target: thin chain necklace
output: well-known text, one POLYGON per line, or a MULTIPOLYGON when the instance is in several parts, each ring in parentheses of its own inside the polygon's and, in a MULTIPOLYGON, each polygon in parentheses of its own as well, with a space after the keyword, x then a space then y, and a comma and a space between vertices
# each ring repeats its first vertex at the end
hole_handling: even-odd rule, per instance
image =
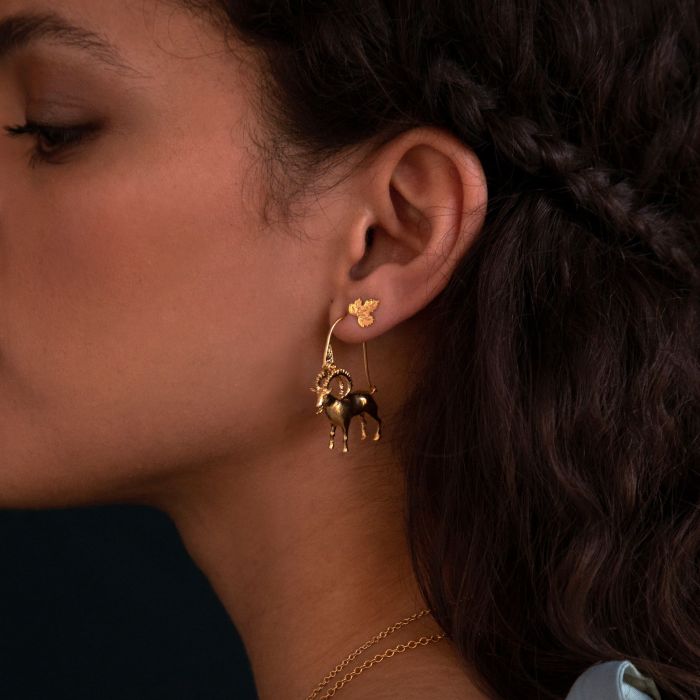
MULTIPOLYGON (((423 636, 416 640, 409 641, 405 644, 400 644, 368 659, 335 683, 319 700, 327 700, 335 695, 337 691, 365 670, 372 667, 386 658, 390 658, 397 654, 422 646, 439 641, 446 634, 441 633, 428 636, 423 636)), ((306 700, 314 700, 324 687, 344 668, 355 658, 364 651, 400 628, 433 611, 425 609, 390 626, 370 639, 355 650, 325 676, 319 685, 307 696, 306 700)))

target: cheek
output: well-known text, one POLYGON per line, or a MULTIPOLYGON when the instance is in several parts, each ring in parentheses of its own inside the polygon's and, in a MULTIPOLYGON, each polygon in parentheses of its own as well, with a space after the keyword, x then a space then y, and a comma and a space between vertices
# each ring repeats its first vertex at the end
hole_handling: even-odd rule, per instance
MULTIPOLYGON (((240 199, 240 186, 228 164, 217 171, 211 154, 206 163, 167 164, 142 176, 94 178, 76 188, 57 188, 40 206, 22 207, 3 240, 3 300, 0 354, 0 435, 6 466, 17 482, 32 479, 53 494, 74 493, 76 482, 89 491, 91 478, 104 485, 105 473, 114 484, 132 478, 125 465, 147 470, 152 464, 187 462, 230 447, 238 437, 257 429, 256 384, 284 383, 281 366, 269 366, 275 351, 275 324, 289 323, 290 315, 279 301, 290 293, 273 261, 287 256, 267 234, 255 231, 256 224, 240 199)), ((0 487, 8 487, 7 472, 0 474, 0 487)))

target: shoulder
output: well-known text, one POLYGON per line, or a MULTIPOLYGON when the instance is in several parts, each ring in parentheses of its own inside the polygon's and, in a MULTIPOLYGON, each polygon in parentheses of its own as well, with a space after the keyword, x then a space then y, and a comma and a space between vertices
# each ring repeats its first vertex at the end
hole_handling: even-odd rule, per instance
MULTIPOLYGON (((641 673, 629 660, 600 662, 591 666, 578 676, 564 700, 662 700, 655 682, 641 673)), ((374 700, 393 700, 400 695, 402 700, 490 700, 490 696, 484 694, 477 689, 476 685, 469 682, 461 682, 443 677, 439 683, 431 683, 422 677, 414 679, 410 684, 399 683, 398 686, 375 688, 370 693, 357 695, 358 700, 370 697, 374 700)))
POLYGON ((659 692, 653 680, 641 674, 629 660, 600 662, 588 668, 577 678, 564 700, 661 700, 659 692))
POLYGON ((395 689, 384 689, 379 693, 373 692, 360 697, 364 700, 396 700, 398 696, 403 700, 492 700, 492 697, 484 694, 472 687, 467 689, 459 690, 455 688, 433 687, 403 687, 399 690, 395 689))

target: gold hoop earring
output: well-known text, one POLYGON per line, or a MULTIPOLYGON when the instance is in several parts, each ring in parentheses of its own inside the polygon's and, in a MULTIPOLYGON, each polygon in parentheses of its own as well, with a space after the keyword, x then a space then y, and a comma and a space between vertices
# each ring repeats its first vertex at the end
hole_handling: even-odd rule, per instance
MULTIPOLYGON (((336 325, 347 316, 347 313, 331 324, 322 358, 322 368, 316 377, 315 386, 310 388, 316 395, 316 414, 325 413, 331 422, 329 448, 333 450, 336 428, 343 428, 343 453, 348 452, 348 432, 351 419, 358 414, 361 422, 361 436, 363 440, 367 437, 365 413, 369 414, 377 423, 376 432, 372 439, 378 441, 381 437, 381 420, 378 414, 378 408, 373 396, 377 389, 370 380, 367 355, 366 342, 362 343, 365 370, 369 389, 365 391, 352 391, 352 378, 347 370, 336 366, 331 343, 332 334, 336 325), (332 395, 330 385, 333 379, 338 379, 340 396, 332 395)), ((357 316, 358 323, 362 328, 370 325, 375 321, 371 314, 380 303, 375 299, 369 299, 363 303, 359 297, 348 306, 348 313, 357 316)))

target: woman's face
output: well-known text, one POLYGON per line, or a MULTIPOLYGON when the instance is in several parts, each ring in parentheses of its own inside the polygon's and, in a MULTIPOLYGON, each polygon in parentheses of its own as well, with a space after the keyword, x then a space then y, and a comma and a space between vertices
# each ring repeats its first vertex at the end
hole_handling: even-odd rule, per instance
POLYGON ((76 130, 41 134, 0 132, 0 505, 16 507, 137 499, 164 476, 230 458, 243 459, 285 426, 285 440, 293 439, 294 422, 314 413, 309 389, 323 350, 310 338, 330 300, 318 296, 330 251, 321 238, 329 225, 320 209, 305 221, 305 231, 316 238, 312 245, 274 228, 263 229, 258 216, 263 189, 249 130, 257 125, 246 70, 213 27, 164 1, 115 2, 111 0, 3 0, 0 10, 0 125, 16 128, 28 121, 76 130), (101 39, 69 33, 63 23, 100 34, 101 39), (87 125, 82 141, 70 141, 87 125))

